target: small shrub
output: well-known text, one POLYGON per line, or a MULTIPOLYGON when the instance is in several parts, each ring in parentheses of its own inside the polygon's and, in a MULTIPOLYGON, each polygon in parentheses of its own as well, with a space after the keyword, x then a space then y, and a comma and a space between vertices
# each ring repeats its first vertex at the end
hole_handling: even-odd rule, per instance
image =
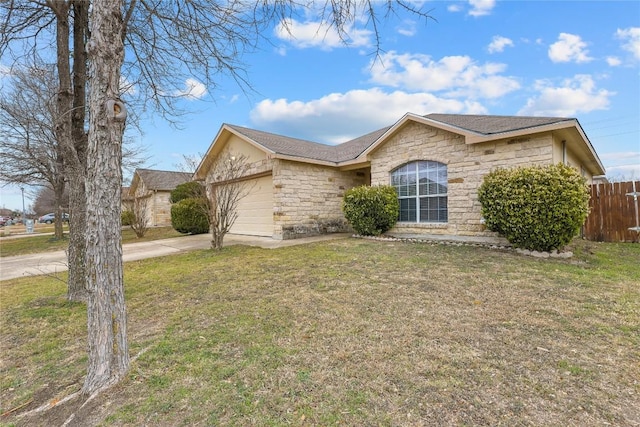
POLYGON ((193 198, 206 197, 205 191, 203 185, 199 183, 194 181, 190 181, 179 185, 170 193, 170 203, 177 203, 185 199, 189 198, 193 198))
POLYGON ((130 226, 134 221, 135 217, 133 211, 127 209, 121 213, 121 222, 123 226, 130 226))
POLYGON ((357 233, 361 235, 379 235, 386 232, 394 226, 398 219, 399 213, 399 204, 397 194, 395 188, 391 186, 359 186, 351 189, 346 192, 343 201, 343 211, 347 220, 355 231, 357 233))
POLYGON ((205 204, 200 200, 192 198, 187 198, 171 206, 171 219, 172 227, 177 231, 181 233, 194 234, 203 234, 209 232, 209 224, 206 212, 205 204))
POLYGON ((478 198, 482 205, 482 212, 488 228, 499 233, 515 246, 531 250, 546 251, 562 248, 577 235, 588 214, 589 191, 585 180, 574 168, 561 164, 495 170, 486 176, 478 191, 478 198))

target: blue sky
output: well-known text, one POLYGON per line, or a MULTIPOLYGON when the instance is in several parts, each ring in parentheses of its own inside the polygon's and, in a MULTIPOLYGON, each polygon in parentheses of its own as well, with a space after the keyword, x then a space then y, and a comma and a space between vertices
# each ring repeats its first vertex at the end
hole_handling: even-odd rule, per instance
MULTIPOLYGON (((640 179, 640 1, 508 1, 472 0, 456 2, 424 2, 423 6, 436 19, 426 22, 408 14, 401 14, 384 21, 380 27, 382 53, 374 57, 374 34, 364 21, 356 21, 348 29, 349 43, 345 46, 330 29, 320 28, 316 18, 310 14, 289 23, 291 35, 275 24, 268 44, 264 42, 258 51, 243 57, 253 92, 244 92, 230 79, 221 76, 219 87, 212 91, 201 85, 195 76, 184 85, 191 90, 181 106, 192 113, 182 118, 181 129, 174 129, 160 119, 145 118, 140 142, 149 148, 149 168, 174 170, 184 154, 192 155, 205 152, 223 123, 230 123, 328 144, 335 144, 392 124, 408 112, 419 114, 442 113, 550 116, 575 117, 580 122, 611 177, 640 179)), ((2 188, 1 206, 21 208, 20 189, 2 188)))

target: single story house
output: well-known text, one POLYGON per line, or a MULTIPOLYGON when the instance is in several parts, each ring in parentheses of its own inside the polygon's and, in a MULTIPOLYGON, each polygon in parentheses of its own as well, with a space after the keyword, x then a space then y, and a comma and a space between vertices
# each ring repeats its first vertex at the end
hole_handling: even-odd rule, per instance
POLYGON ((604 167, 577 119, 572 118, 441 114, 417 115, 408 113, 394 124, 338 145, 332 146, 228 124, 223 124, 194 175, 195 180, 204 181, 208 186, 217 184, 215 175, 211 169, 214 159, 225 150, 243 155, 251 165, 244 179, 251 182, 250 193, 240 201, 239 214, 231 233, 267 236, 277 239, 288 239, 326 233, 351 231, 340 209, 345 190, 360 185, 391 185, 397 188, 401 210, 399 220, 390 233, 496 238, 495 233, 489 232, 483 224, 477 190, 484 176, 493 169, 529 165, 543 165, 563 162, 576 168, 589 181, 605 173, 604 167))
MULTIPOLYGON (((170 193, 179 185, 191 181, 192 173, 146 169, 136 169, 129 190, 128 199, 129 203, 141 202, 146 204, 145 208, 148 226, 171 226, 171 212, 170 193)), ((123 196, 123 202, 126 200, 123 196)))

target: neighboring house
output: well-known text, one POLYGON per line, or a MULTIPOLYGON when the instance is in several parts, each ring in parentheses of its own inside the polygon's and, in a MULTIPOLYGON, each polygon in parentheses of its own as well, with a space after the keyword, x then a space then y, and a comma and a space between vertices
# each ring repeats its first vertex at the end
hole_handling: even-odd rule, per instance
POLYGON ((179 185, 191 181, 192 173, 144 169, 136 169, 129 190, 129 197, 140 203, 146 204, 145 210, 147 214, 147 226, 167 226, 171 225, 171 212, 170 193, 179 185))
POLYGON ((477 190, 484 176, 494 168, 529 165, 544 165, 562 162, 575 167, 590 182, 596 177, 605 173, 604 167, 576 118, 561 118, 433 114, 421 116, 408 113, 393 125, 336 146, 331 146, 226 124, 222 126, 194 175, 194 179, 210 185, 217 183, 210 169, 214 158, 224 150, 245 155, 251 164, 251 170, 244 178, 252 183, 250 192, 240 203, 239 216, 231 232, 285 239, 350 230, 341 210, 342 199, 346 190, 359 185, 394 185, 398 191, 401 209, 399 221, 390 233, 457 236, 496 237, 483 226, 477 190))
POLYGON ((133 203, 134 199, 132 195, 130 193, 130 187, 122 187, 121 190, 121 209, 122 211, 129 210, 133 208, 133 203))

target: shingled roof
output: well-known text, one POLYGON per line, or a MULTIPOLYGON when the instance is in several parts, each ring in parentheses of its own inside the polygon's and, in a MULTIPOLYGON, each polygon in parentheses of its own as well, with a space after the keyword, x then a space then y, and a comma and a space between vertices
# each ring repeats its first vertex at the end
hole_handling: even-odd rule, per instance
POLYGON ((234 125, 227 125, 228 127, 245 136, 274 153, 290 156, 319 160, 336 163, 354 159, 388 130, 389 126, 338 145, 329 145, 311 141, 293 138, 234 125))
POLYGON ((335 147, 328 145, 310 141, 275 134, 234 125, 227 125, 227 126, 274 153, 298 157, 328 161, 333 161, 335 147))
POLYGON ((385 127, 338 145, 330 145, 317 142, 294 138, 234 125, 226 124, 222 126, 244 137, 274 154, 337 164, 354 160, 371 148, 390 131, 402 125, 405 120, 411 116, 432 122, 437 127, 439 122, 443 128, 469 136, 474 135, 484 138, 500 137, 501 134, 531 130, 535 133, 535 128, 541 128, 558 125, 570 127, 578 121, 573 118, 550 117, 510 116, 441 114, 430 114, 423 116, 408 114, 391 126, 385 127))
POLYGON ((427 114, 425 118, 439 122, 465 130, 485 135, 490 135, 526 129, 534 128, 540 126, 548 125, 576 120, 572 118, 544 117, 510 116, 478 115, 435 114, 427 114))
POLYGON ((137 169, 135 172, 148 190, 167 191, 173 190, 179 185, 190 181, 192 177, 192 173, 146 169, 137 169))

